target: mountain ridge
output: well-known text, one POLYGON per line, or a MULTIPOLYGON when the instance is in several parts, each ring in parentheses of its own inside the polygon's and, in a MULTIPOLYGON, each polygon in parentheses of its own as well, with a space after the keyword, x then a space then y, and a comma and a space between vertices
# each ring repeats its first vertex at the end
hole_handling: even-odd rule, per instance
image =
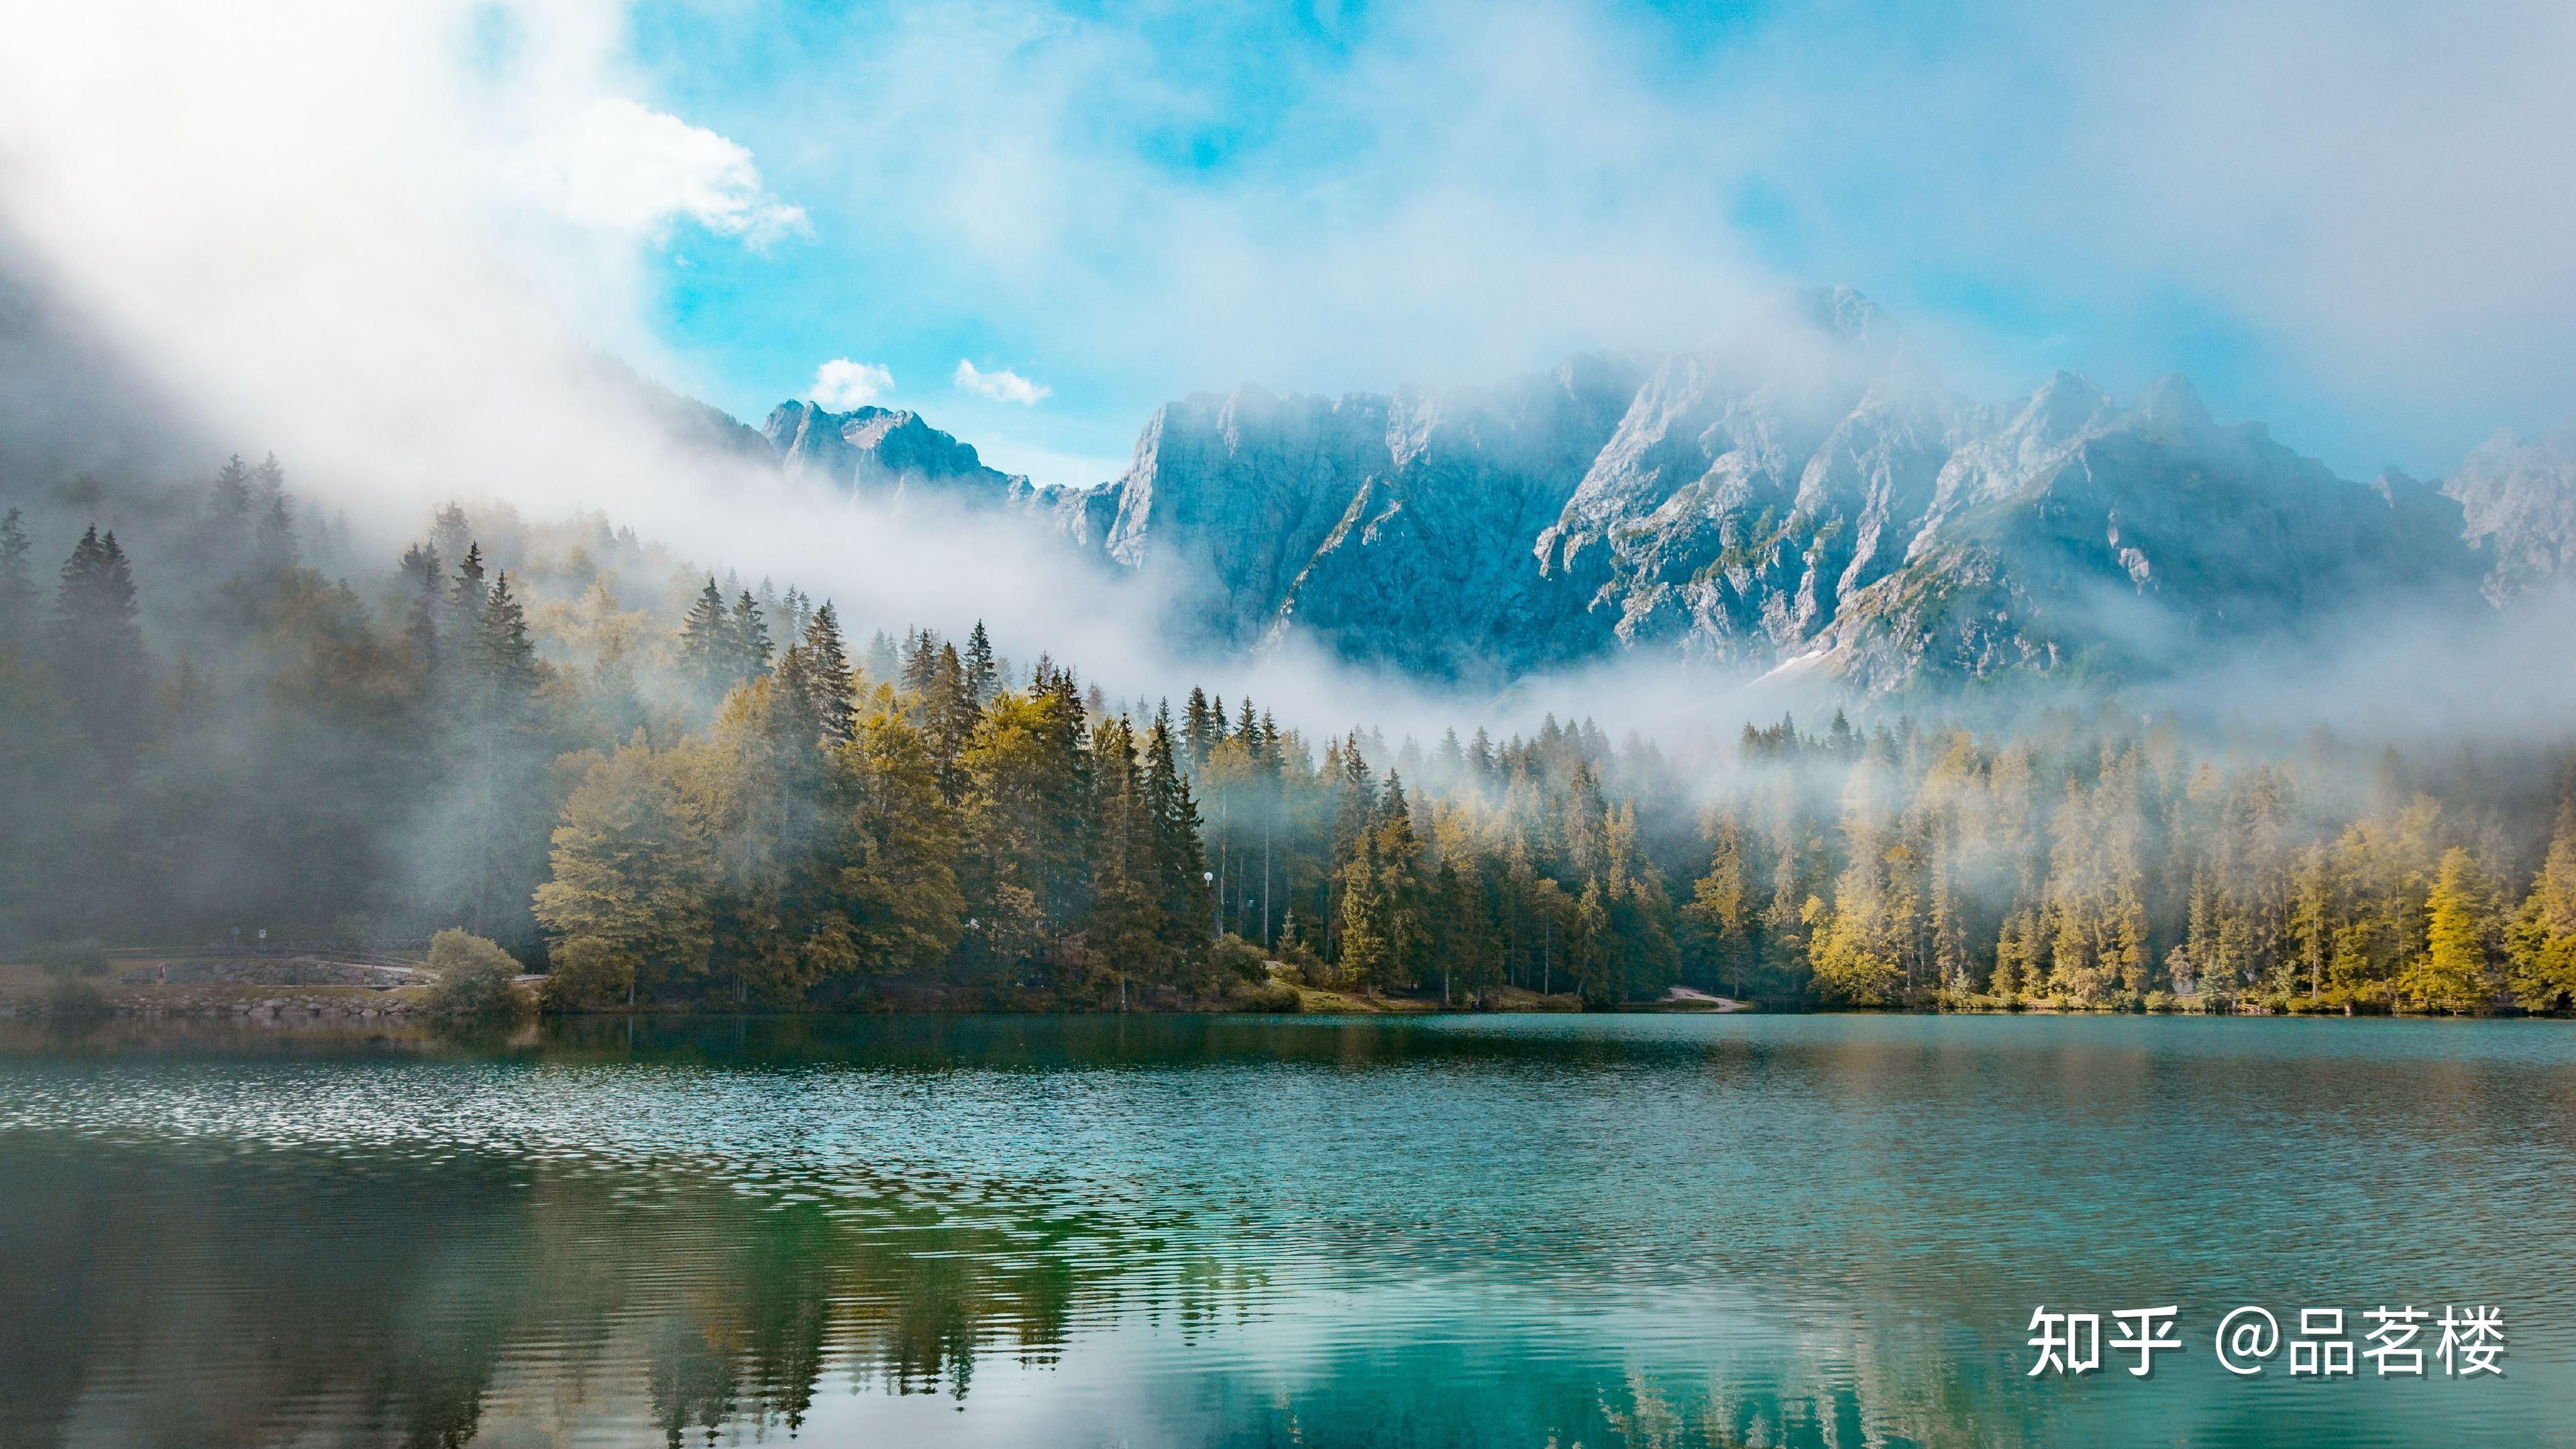
POLYGON ((1154 575, 1171 593, 1174 631, 1212 650, 1260 650, 1301 641, 1357 665, 1494 685, 1536 670, 1646 649, 1753 673, 1792 667, 1874 694, 2020 675, 2155 676, 2213 648, 2259 639, 2306 640, 2354 609, 2400 597, 2431 607, 2495 606, 2567 580, 2576 551, 2576 429, 2489 439, 2440 487, 2392 471, 2359 483, 2277 442, 2261 423, 2220 424, 2180 373, 2157 379, 2125 406, 2081 375, 2060 371, 2024 397, 1979 403, 1952 393, 1877 308, 1846 288, 1794 298, 1764 333, 1685 353, 1582 353, 1547 371, 1477 386, 1321 396, 1245 387, 1166 402, 1146 422, 1122 476, 1091 488, 1037 488, 905 411, 781 405, 763 429, 784 468, 862 492, 924 492, 1027 514, 1115 573, 1154 575))

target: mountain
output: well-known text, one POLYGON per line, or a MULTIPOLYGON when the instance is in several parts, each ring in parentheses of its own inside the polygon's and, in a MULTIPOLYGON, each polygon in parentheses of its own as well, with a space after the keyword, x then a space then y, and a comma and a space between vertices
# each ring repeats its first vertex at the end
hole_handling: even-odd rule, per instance
POLYGON ((1038 489, 983 466, 971 449, 906 413, 782 406, 764 430, 786 466, 864 489, 920 488, 1039 514, 1075 549, 1168 589, 1175 633, 1223 651, 1307 643, 1354 664, 1484 684, 1628 650, 1658 650, 1747 672, 1786 671, 1877 693, 2032 675, 2090 679, 2150 678, 2233 644, 2312 640, 2371 606, 2477 607, 2566 575, 2576 503, 2576 435, 2491 440, 2440 488, 2394 473, 2355 483, 2272 439, 2260 424, 2219 425, 2179 375, 2124 405, 2085 379, 2062 372, 2019 400, 1979 404, 1954 394, 1866 298, 1841 289, 1804 295, 1728 344, 1686 354, 1578 356, 1549 372, 1484 387, 1316 397, 1245 388, 1167 403, 1146 423, 1123 477, 1093 489, 1038 489))
POLYGON ((2576 576, 2576 426, 2563 426, 2533 441, 2507 430, 2499 432, 2471 452, 2440 490, 2463 506, 2468 537, 2488 549, 2493 562, 2484 584, 2487 596, 2500 605, 2554 580, 2576 576))
POLYGON ((902 498, 927 495, 965 504, 998 505, 1033 492, 1027 479, 984 466, 975 448, 931 426, 911 411, 867 406, 836 414, 814 403, 790 401, 772 410, 760 432, 789 476, 818 479, 846 491, 902 498))

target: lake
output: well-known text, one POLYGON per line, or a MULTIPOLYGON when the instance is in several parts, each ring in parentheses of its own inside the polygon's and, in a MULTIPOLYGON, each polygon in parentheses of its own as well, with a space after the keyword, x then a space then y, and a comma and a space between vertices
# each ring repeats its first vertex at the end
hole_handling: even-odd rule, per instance
POLYGON ((1624 1015, 1414 1018, 901 1018, 555 1022, 513 1043, 437 1043, 329 1032, 125 1022, 0 1030, 0 1445, 830 1445, 2241 1445, 2576 1444, 2576 1029, 2558 1022, 2002 1017, 1624 1015), (2364 1308, 2500 1308, 2502 1375, 2344 1376, 2291 1376, 2288 1346, 2239 1377, 2217 1361, 2220 1318, 2259 1305, 2298 1338, 2300 1308, 2338 1308, 2365 1349, 2364 1308), (2034 1308, 2102 1314, 2101 1372, 2029 1377, 2034 1308), (2113 1349, 2114 1310, 2173 1304, 2179 1343, 2141 1380, 2113 1349))

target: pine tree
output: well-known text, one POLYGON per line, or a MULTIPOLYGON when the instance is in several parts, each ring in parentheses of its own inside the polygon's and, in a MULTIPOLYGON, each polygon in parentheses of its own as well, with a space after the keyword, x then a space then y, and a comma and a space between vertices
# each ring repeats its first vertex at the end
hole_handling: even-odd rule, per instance
POLYGON ((210 586, 228 579, 250 559, 260 509, 251 484, 251 471, 237 454, 232 456, 221 466, 209 492, 200 555, 195 564, 203 582, 210 586))
POLYGON ((881 708, 857 725, 855 736, 838 758, 853 790, 852 849, 839 882, 861 961, 889 971, 925 971, 938 965, 958 945, 969 906, 961 890, 958 872, 960 842, 958 818, 939 792, 920 733, 895 712, 881 708))
POLYGON ((1711 853, 1708 873, 1694 882, 1692 900, 1683 915, 1700 934, 1703 953, 1721 974, 1732 996, 1743 997, 1743 975, 1752 955, 1752 901, 1744 832, 1732 811, 1713 815, 1705 832, 1711 853))
POLYGON ((746 680, 760 677, 769 671, 773 649, 773 642, 767 628, 762 608, 749 591, 742 591, 736 599, 729 620, 730 680, 746 680))
POLYGON ((979 619, 972 628, 962 659, 966 696, 978 711, 992 700, 999 688, 997 660, 983 622, 979 619))
POLYGON ((1146 734, 1142 785, 1152 838, 1151 852, 1162 913, 1162 936, 1170 962, 1167 972, 1192 991, 1206 990, 1208 983, 1199 978, 1208 959, 1208 942, 1216 932, 1214 896, 1208 879, 1200 832, 1201 823, 1188 779, 1179 769, 1168 710, 1161 711, 1146 734))
POLYGON ((1134 728, 1124 718, 1107 720, 1097 732, 1093 749, 1092 901, 1082 936, 1097 979, 1113 992, 1120 1009, 1128 1007, 1130 988, 1168 983, 1166 949, 1170 933, 1156 876, 1156 826, 1137 763, 1134 728))
POLYGON ((473 542, 469 521, 461 506, 452 501, 438 509, 432 520, 431 543, 436 553, 443 559, 461 559, 473 542))
POLYGON ((1624 995, 1624 983, 1619 980, 1606 895, 1601 878, 1589 879, 1578 899, 1568 940, 1568 961, 1577 991, 1587 1008, 1604 1008, 1616 1004, 1624 995))
POLYGON ((484 585, 479 550, 470 546, 450 602, 450 683, 438 704, 458 774, 436 833, 438 869, 432 907, 476 934, 524 944, 530 929, 529 892, 544 869, 545 822, 536 786, 549 753, 536 729, 535 696, 542 671, 506 571, 484 585))
POLYGON ((2494 998, 2492 893, 2484 873, 2467 850, 2456 846, 2444 852, 2436 881, 2426 900, 2426 948, 2400 979, 2399 990, 2417 1009, 2448 1013, 2483 1010, 2494 998))
POLYGON ((2547 853, 2525 900, 2509 928, 2512 990, 2524 1008, 2536 1011, 2555 1010, 2576 997, 2576 786, 2563 795, 2547 853))
POLYGON ((31 559, 32 545, 24 529, 20 510, 12 508, 0 517, 0 645, 22 639, 35 628, 38 590, 33 578, 31 559))
POLYGON ((901 689, 918 705, 932 698, 941 685, 940 639, 926 628, 906 637, 901 670, 901 689))
POLYGON ((130 566, 112 531, 103 535, 93 526, 85 531, 61 570, 55 609, 53 651, 56 675, 71 697, 77 722, 112 773, 130 770, 143 737, 149 671, 130 566))
POLYGON ((854 678, 833 604, 828 599, 811 612, 803 629, 804 673, 814 711, 821 722, 825 738, 836 744, 848 742, 853 736, 855 721, 854 678))
POLYGON ((1222 728, 1222 714, 1213 730, 1210 724, 1211 709, 1205 690, 1194 685, 1188 696, 1183 715, 1183 739, 1192 772, 1204 771, 1212 754, 1215 733, 1222 728))
POLYGON ((252 511, 257 515, 256 538, 253 545, 252 564, 261 572, 268 575, 296 566, 297 549, 291 500, 284 489, 284 471, 274 453, 270 453, 249 473, 248 484, 252 511))
POLYGON ((701 707, 711 708, 740 677, 735 671, 734 630, 721 595, 711 574, 683 621, 676 647, 678 672, 697 697, 701 707))
POLYGON ((481 613, 477 672, 489 690, 496 712, 516 724, 529 709, 540 678, 534 646, 528 631, 524 610, 513 594, 507 572, 501 572, 486 596, 481 613))
MULTIPOLYGON (((479 545, 469 540, 462 560, 451 584, 446 609, 447 637, 455 653, 468 656, 481 648, 485 628, 484 611, 488 590, 485 580, 486 572, 479 545)), ((469 658, 462 661, 467 673, 479 672, 474 661, 469 658)))
POLYGON ((414 544, 405 551, 399 563, 411 597, 405 615, 405 639, 416 676, 426 694, 440 658, 440 627, 442 576, 441 561, 434 545, 414 544))
POLYGON ((250 470, 236 453, 229 457, 219 470, 211 491, 210 507, 218 526, 229 526, 246 534, 252 518, 254 498, 250 470))

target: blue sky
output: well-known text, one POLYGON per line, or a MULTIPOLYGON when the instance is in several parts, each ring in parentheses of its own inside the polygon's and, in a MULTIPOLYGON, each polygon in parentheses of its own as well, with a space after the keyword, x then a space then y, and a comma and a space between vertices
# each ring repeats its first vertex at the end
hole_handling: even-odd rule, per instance
POLYGON ((2265 419, 2283 439, 2358 477, 2389 463, 2437 474, 2494 427, 2543 428, 2576 408, 2565 339, 2576 320, 2569 17, 2563 7, 2183 4, 2106 8, 2091 17, 2049 5, 1301 4, 1162 3, 873 5, 651 0, 623 16, 636 101, 747 148, 764 188, 806 223, 764 240, 679 221, 640 242, 645 321, 680 385, 753 420, 837 358, 886 368, 897 402, 1048 482, 1110 477, 1157 402, 1243 382, 1327 392, 1495 378, 1589 347, 1687 347, 1781 286, 1852 284, 1893 312, 1961 392, 1998 398, 2071 368, 2127 395, 2164 370, 2189 372, 2222 419, 2265 419), (1033 405, 978 395, 953 383, 960 361, 1046 388, 1033 405))

